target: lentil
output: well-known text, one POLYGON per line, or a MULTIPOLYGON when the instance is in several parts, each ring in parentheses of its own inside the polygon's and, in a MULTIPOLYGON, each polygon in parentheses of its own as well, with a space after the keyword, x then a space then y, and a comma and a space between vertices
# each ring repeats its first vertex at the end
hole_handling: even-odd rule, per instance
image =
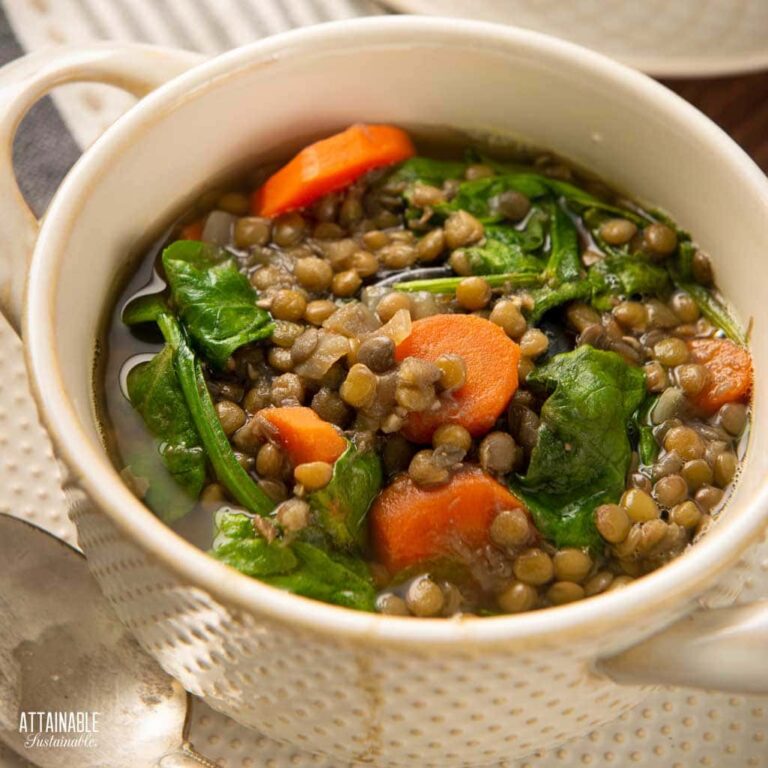
POLYGON ((245 217, 237 220, 234 229, 234 240, 236 247, 243 249, 258 246, 266 245, 270 240, 272 223, 270 219, 259 217, 245 217))
POLYGON ((547 599, 554 605, 561 605, 573 602, 582 599, 585 595, 584 589, 581 585, 568 581, 557 581, 547 590, 547 599))
POLYGON ((279 448, 270 443, 266 443, 260 448, 256 458, 256 472, 261 476, 268 478, 277 478, 282 476, 285 464, 283 455, 279 448))
POLYGON ((738 466, 738 461, 734 453, 728 452, 723 452, 718 455, 715 461, 714 470, 714 480, 716 485, 720 488, 725 488, 733 479, 736 473, 738 466))
POLYGON ((741 435, 746 426, 747 420, 747 410, 746 406, 740 403, 735 403, 727 403, 720 408, 718 415, 719 423, 730 435, 737 436, 741 435))
POLYGON ((698 433, 690 427, 680 426, 676 426, 669 430, 664 437, 664 449, 670 452, 674 452, 684 461, 688 461, 704 457, 705 447, 704 442, 698 433))
POLYGON ((634 522, 642 522, 656 518, 659 516, 660 511, 656 503, 648 493, 639 489, 630 489, 623 494, 621 501, 621 505, 625 510, 630 519, 634 522))
POLYGON ((600 237, 609 245, 620 246, 629 242, 637 232, 637 226, 632 222, 626 219, 618 218, 606 220, 600 227, 599 230, 600 237))
POLYGON ((554 573, 554 568, 552 560, 548 554, 539 548, 529 548, 519 554, 514 563, 513 570, 516 577, 521 582, 535 586, 540 586, 552 580, 554 573))
POLYGON ((435 364, 439 370, 439 385, 444 392, 449 392, 454 391, 463 386, 466 380, 466 364, 461 356, 453 354, 445 354, 437 358, 435 364))
POLYGON ((460 425, 451 423, 439 426, 433 435, 432 442, 434 448, 438 448, 442 446, 449 446, 461 450, 465 453, 468 452, 472 444, 472 437, 466 428, 460 425))
POLYGON ((512 471, 517 462, 518 454, 518 448, 513 438, 505 432, 492 432, 485 437, 480 444, 479 453, 480 464, 487 473, 506 474, 512 471))
POLYGON ((227 400, 223 400, 215 404, 215 409, 220 423, 225 433, 228 437, 238 430, 245 422, 246 416, 242 408, 232 401, 227 400))
POLYGON ((305 320, 313 325, 319 326, 335 312, 337 308, 335 304, 329 300, 316 300, 308 302, 306 307, 304 316, 305 320))
POLYGON ((378 315, 383 324, 387 322, 399 311, 402 310, 412 311, 412 303, 410 297, 403 293, 392 292, 385 295, 378 303, 376 309, 378 315))
POLYGON ((543 332, 535 328, 526 330, 519 342, 521 354, 524 356, 532 359, 540 356, 546 352, 549 346, 549 341, 547 336, 543 332))
POLYGON ((306 309, 307 303, 305 298, 299 291, 288 289, 280 289, 274 296, 270 309, 272 314, 275 319, 295 322, 302 318, 306 309))
POLYGON ((374 373, 365 365, 358 363, 351 367, 340 389, 340 396, 346 403, 356 408, 366 408, 372 405, 376 395, 377 379, 374 373))
POLYGON ((434 229, 424 235, 418 243, 417 248, 417 256, 419 261, 428 263, 436 260, 445 249, 445 237, 442 229, 434 229))
POLYGON ((665 507, 671 507, 679 503, 685 499, 688 493, 688 486, 685 480, 681 475, 675 474, 671 474, 659 479, 655 484, 653 488, 653 493, 658 503, 665 507))
POLYGON ((628 534, 631 527, 631 522, 627 510, 616 504, 604 504, 597 508, 595 514, 595 521, 599 534, 608 542, 614 544, 624 541, 628 534))
POLYGON ((531 526, 525 512, 520 509, 500 511, 494 519, 490 528, 490 535, 493 542, 504 548, 513 549, 523 546, 531 540, 531 526))
POLYGON ((555 578, 559 581, 563 581, 580 583, 584 581, 591 571, 593 564, 592 559, 587 552, 580 549, 572 548, 564 548, 555 553, 553 560, 555 578))
POLYGON ((477 242, 484 236, 484 229, 482 223, 476 219, 473 215, 463 210, 459 210, 451 214, 446 221, 444 227, 444 233, 446 244, 451 250, 477 242))
POLYGON ((493 308, 489 317, 489 320, 502 328, 508 336, 514 339, 519 339, 525 332, 527 327, 527 323, 519 308, 515 302, 510 300, 501 300, 496 303, 493 308))
POLYGON ((467 277, 460 282, 456 289, 456 299, 459 305, 465 309, 472 311, 484 308, 489 302, 491 298, 491 289, 488 283, 482 277, 467 277))
POLYGON ((346 298, 355 294, 362 284, 361 276, 355 271, 351 269, 339 272, 332 277, 331 288, 334 295, 341 298, 346 298))
POLYGON ((519 581, 515 581, 497 596, 497 602, 500 609, 506 613, 518 613, 531 610, 538 603, 538 593, 534 587, 526 583, 519 581))
POLYGON ((661 223, 654 223, 645 227, 643 234, 643 244, 649 251, 660 256, 667 256, 673 253, 677 248, 677 235, 673 229, 661 223))
POLYGON ((444 597, 441 589, 429 576, 423 576, 412 581, 407 590, 405 600, 407 606, 412 615, 423 617, 432 617, 437 615, 442 611, 444 604, 444 597))

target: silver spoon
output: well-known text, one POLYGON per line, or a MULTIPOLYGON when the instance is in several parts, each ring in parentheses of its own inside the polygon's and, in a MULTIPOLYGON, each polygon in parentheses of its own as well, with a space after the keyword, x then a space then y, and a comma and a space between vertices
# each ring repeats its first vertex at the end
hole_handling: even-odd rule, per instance
MULTIPOLYGON (((85 559, 69 546, 35 526, 0 513, 0 741, 41 768, 102 768, 107 763, 113 768, 152 766, 159 768, 216 768, 216 764, 197 754, 187 742, 188 694, 171 678, 140 647, 115 616, 87 569, 85 559), (90 745, 85 738, 80 746, 24 746, 32 734, 20 731, 22 713, 99 712, 90 745)), ((62 736, 73 740, 80 734, 68 732, 62 736)), ((37 725, 25 714, 28 728, 37 725)))

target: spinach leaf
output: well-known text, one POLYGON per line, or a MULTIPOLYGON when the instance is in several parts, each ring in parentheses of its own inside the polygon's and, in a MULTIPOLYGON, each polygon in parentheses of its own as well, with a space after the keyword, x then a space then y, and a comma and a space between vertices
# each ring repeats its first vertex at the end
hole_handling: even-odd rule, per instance
POLYGON ((662 297, 670 293, 671 285, 667 270, 635 256, 609 254, 603 259, 597 262, 589 269, 588 277, 593 287, 593 305, 599 310, 609 310, 613 305, 613 298, 621 296, 646 295, 662 297))
POLYGON ((327 552, 309 543, 298 541, 292 544, 291 548, 299 563, 298 567, 289 573, 267 577, 265 582, 296 594, 349 608, 365 611, 374 611, 375 593, 371 576, 362 562, 340 554, 327 552))
POLYGON ((362 549, 365 545, 367 536, 366 517, 368 510, 381 486, 383 477, 381 462, 377 454, 372 451, 359 451, 355 444, 350 442, 347 449, 335 462, 331 482, 322 489, 308 495, 307 500, 315 514, 320 525, 330 537, 335 546, 345 550, 362 549))
POLYGON ((159 317, 158 323, 168 346, 173 354, 173 363, 178 383, 193 423, 217 478, 229 491, 239 504, 254 513, 266 515, 273 509, 274 503, 254 481, 238 462, 216 413, 199 361, 192 350, 178 321, 172 315, 164 314, 159 317))
MULTIPOLYGON (((552 178, 541 174, 530 173, 526 174, 536 180, 550 192, 556 196, 581 206, 595 208, 626 218, 638 224, 645 224, 650 219, 633 211, 606 202, 577 186, 566 181, 552 178)), ((484 156, 482 162, 495 170, 498 174, 515 174, 519 172, 520 166, 495 160, 484 156)))
POLYGON ((580 300, 588 300, 592 294, 592 287, 587 279, 571 282, 567 282, 557 287, 543 286, 535 289, 530 292, 533 302, 533 308, 528 312, 529 324, 534 325, 538 323, 546 312, 569 301, 580 300))
POLYGON ((525 252, 519 244, 511 241, 505 243, 488 236, 483 244, 468 247, 464 249, 473 275, 483 275, 531 272, 535 274, 541 272, 543 264, 536 256, 525 252))
POLYGON ((595 507, 603 503, 617 501, 623 491, 631 454, 627 423, 645 396, 645 376, 642 369, 628 365, 617 353, 596 350, 586 344, 571 352, 557 355, 528 375, 528 383, 541 386, 552 392, 542 407, 538 442, 532 452, 527 474, 512 483, 514 490, 522 494, 540 531, 558 546, 594 547, 600 543, 592 518, 595 507))
POLYGON ((595 208, 608 213, 625 218, 641 226, 649 223, 649 218, 628 209, 608 203, 595 196, 583 189, 565 181, 546 177, 542 177, 549 188, 554 194, 562 197, 568 201, 583 207, 595 208))
POLYGON ((401 163, 386 180, 387 183, 401 181, 421 183, 439 187, 446 181, 450 179, 463 179, 466 168, 466 164, 462 162, 433 159, 419 156, 415 156, 401 163))
POLYGON ((448 202, 435 206, 435 211, 446 215, 461 209, 467 211, 484 223, 498 222, 504 219, 503 215, 493 210, 492 200, 501 193, 512 190, 519 192, 532 199, 546 196, 549 190, 538 175, 529 173, 516 173, 482 178, 463 182, 459 186, 455 196, 448 202))
POLYGON ((534 252, 539 251, 545 246, 549 216, 542 207, 534 206, 521 226, 513 226, 505 224, 488 224, 485 228, 486 236, 507 244, 517 244, 524 252, 534 252))
POLYGON ((186 240, 174 242, 164 250, 162 260, 174 304, 190 337, 206 359, 219 368, 223 367, 230 355, 244 344, 269 337, 274 327, 269 313, 256 305, 257 295, 246 276, 239 272, 235 260, 221 248, 207 243, 186 240))
POLYGON ((218 511, 214 518, 215 535, 210 555, 251 577, 262 578, 290 572, 298 566, 298 560, 290 548, 280 541, 269 542, 256 534, 250 516, 225 508, 218 511))
POLYGON ((546 271, 547 279, 557 285, 581 279, 582 273, 578 235, 578 231, 568 215, 559 204, 553 203, 548 206, 550 217, 550 253, 546 271))
POLYGON ((167 303, 161 293, 152 293, 148 294, 144 294, 134 298, 125 305, 122 312, 122 320, 127 326, 132 326, 150 322, 157 322, 160 315, 168 311, 167 303))
POLYGON ((176 377, 171 350, 167 346, 151 360, 132 368, 127 377, 127 390, 130 401, 142 417, 149 430, 157 440, 157 449, 164 465, 174 482, 170 483, 160 467, 153 468, 152 460, 134 457, 128 466, 133 473, 148 480, 150 485, 144 498, 148 505, 166 522, 173 522, 188 512, 201 492, 205 481, 205 455, 191 415, 176 377))
POLYGON ((258 578, 269 584, 300 595, 359 610, 374 611, 375 592, 371 576, 364 562, 338 553, 327 551, 313 543, 299 540, 291 543, 280 541, 268 542, 257 534, 248 515, 230 510, 222 510, 215 516, 215 536, 211 553, 217 559, 250 576, 258 578))

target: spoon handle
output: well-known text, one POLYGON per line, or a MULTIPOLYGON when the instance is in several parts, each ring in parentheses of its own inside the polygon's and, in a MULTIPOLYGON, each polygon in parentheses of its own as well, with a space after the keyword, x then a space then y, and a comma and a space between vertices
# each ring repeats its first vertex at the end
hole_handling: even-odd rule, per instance
POLYGON ((157 764, 156 768, 202 768, 220 768, 219 764, 210 760, 199 753, 187 742, 179 749, 162 757, 157 764))

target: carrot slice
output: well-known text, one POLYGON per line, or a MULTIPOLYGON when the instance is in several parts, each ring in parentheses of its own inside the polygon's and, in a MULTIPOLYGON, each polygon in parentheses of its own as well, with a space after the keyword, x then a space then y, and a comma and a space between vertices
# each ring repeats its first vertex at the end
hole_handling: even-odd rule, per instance
POLYGON ((271 217, 284 212, 304 207, 326 194, 347 186, 364 173, 375 168, 403 161, 414 154, 415 150, 409 136, 402 129, 389 125, 354 124, 344 131, 307 146, 283 167, 269 178, 252 196, 251 208, 254 215, 271 217))
POLYGON ((181 230, 179 239, 184 240, 194 240, 198 241, 202 238, 203 226, 203 221, 198 219, 185 225, 181 230))
POLYGON ((470 551, 478 551, 490 542, 489 529, 497 512, 523 507, 522 503, 502 485, 477 467, 458 472, 447 485, 430 489, 419 487, 406 475, 402 475, 379 494, 370 512, 370 533, 377 559, 393 574, 416 564, 444 557, 460 557, 470 551))
POLYGON ((402 431, 405 436, 414 442, 425 443, 430 441, 433 433, 438 426, 450 422, 462 425, 475 437, 489 431, 518 387, 517 369, 520 357, 520 347, 510 340, 499 326, 475 315, 449 314, 438 314, 415 321, 412 326, 411 334, 396 347, 396 360, 401 361, 410 356, 432 361, 445 354, 456 354, 462 357, 466 366, 466 379, 464 385, 453 393, 445 396, 443 406, 437 411, 409 413, 402 431))
POLYGON ((727 339, 690 339, 688 344, 691 361, 705 366, 707 370, 707 381, 702 391, 693 398, 693 402, 706 413, 713 413, 726 403, 736 401, 746 401, 749 395, 752 382, 752 372, 751 357, 746 349, 727 339))
POLYGON ((344 451, 347 445, 346 441, 333 425, 323 420, 311 408, 295 406, 265 409, 258 414, 274 429, 274 439, 287 454, 294 466, 308 462, 319 461, 334 463, 344 451))

